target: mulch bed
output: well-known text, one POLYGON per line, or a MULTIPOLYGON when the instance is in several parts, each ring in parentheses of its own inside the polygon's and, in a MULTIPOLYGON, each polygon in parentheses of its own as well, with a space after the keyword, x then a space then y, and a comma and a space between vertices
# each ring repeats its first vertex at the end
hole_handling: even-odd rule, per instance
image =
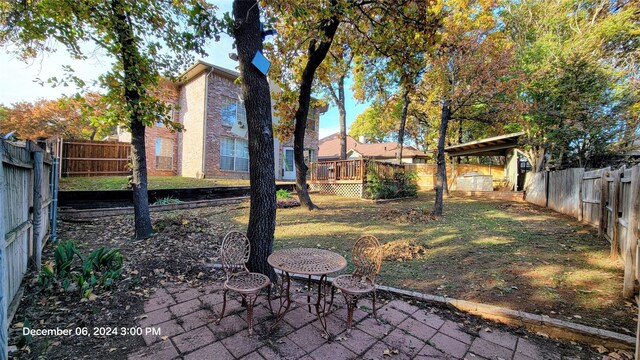
MULTIPOLYGON (((141 336, 93 336, 93 328, 137 327, 136 315, 142 314, 144 301, 153 293, 158 285, 165 282, 178 283, 189 283, 196 286, 222 281, 222 273, 212 268, 217 259, 221 238, 226 232, 233 229, 221 224, 211 224, 207 220, 171 213, 151 214, 157 234, 147 240, 133 241, 133 219, 130 215, 97 219, 86 222, 59 222, 59 240, 72 239, 84 255, 102 246, 119 248, 124 256, 124 268, 120 279, 115 287, 109 291, 96 293, 97 298, 91 301, 81 300, 81 296, 76 290, 72 293, 45 291, 38 285, 36 273, 32 271, 24 278, 25 292, 10 329, 9 345, 25 345, 14 351, 10 354, 19 358, 95 358, 95 354, 101 354, 101 358, 123 359, 135 349, 145 345, 141 336), (23 338, 21 331, 24 324, 30 324, 32 329, 67 329, 88 328, 91 336, 57 336, 39 337, 28 340, 23 338)), ((43 261, 52 261, 54 245, 48 243, 43 252, 43 261)))

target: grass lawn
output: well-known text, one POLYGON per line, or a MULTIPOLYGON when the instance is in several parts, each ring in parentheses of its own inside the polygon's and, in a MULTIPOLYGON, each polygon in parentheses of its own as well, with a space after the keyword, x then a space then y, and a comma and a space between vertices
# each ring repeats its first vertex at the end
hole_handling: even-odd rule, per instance
MULTIPOLYGON (((278 209, 275 248, 302 247, 318 247, 335 250, 345 256, 351 265, 350 253, 352 245, 360 234, 375 234, 385 246, 385 257, 378 282, 385 285, 501 306, 583 323, 631 335, 635 329, 635 307, 621 297, 623 269, 617 262, 610 259, 608 242, 597 238, 592 227, 578 223, 575 219, 533 205, 455 197, 445 199, 445 217, 436 221, 429 214, 433 201, 433 193, 420 193, 417 199, 377 205, 360 200, 318 195, 312 197, 323 210, 310 212, 300 208, 278 209)), ((246 230, 249 212, 246 208, 221 212, 217 209, 202 209, 196 212, 198 217, 206 217, 210 222, 246 230)))
MULTIPOLYGON (((202 179, 174 176, 149 176, 148 181, 148 189, 165 189, 188 188, 223 186, 245 186, 249 185, 249 180, 233 179, 202 179)), ((100 177, 65 177, 60 179, 60 191, 84 190, 87 191, 110 190, 122 190, 127 188, 127 177, 119 176, 104 176, 100 177)))

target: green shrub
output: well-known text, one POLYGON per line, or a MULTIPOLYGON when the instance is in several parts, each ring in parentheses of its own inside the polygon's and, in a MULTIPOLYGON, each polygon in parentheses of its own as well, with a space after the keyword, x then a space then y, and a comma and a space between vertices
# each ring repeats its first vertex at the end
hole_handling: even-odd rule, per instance
POLYGON ((276 198, 279 199, 287 199, 291 198, 291 196, 289 192, 287 190, 283 189, 280 189, 276 191, 276 198))
POLYGON ((384 178, 379 175, 376 170, 375 163, 369 162, 367 166, 367 176, 365 187, 365 197, 372 199, 388 199, 412 196, 417 195, 417 183, 416 185, 417 175, 413 172, 406 172, 396 173, 394 178, 384 178))
POLYGON ((123 258, 119 249, 111 249, 103 247, 94 251, 85 259, 72 241, 67 241, 59 244, 54 251, 54 262, 45 264, 38 278, 39 283, 46 289, 53 287, 61 288, 65 291, 68 291, 72 284, 75 284, 82 297, 86 298, 90 296, 96 288, 108 288, 113 286, 115 280, 120 277, 123 265, 123 258))
POLYGON ((179 204, 184 202, 180 200, 172 197, 173 196, 169 196, 156 200, 153 205, 164 205, 179 204))

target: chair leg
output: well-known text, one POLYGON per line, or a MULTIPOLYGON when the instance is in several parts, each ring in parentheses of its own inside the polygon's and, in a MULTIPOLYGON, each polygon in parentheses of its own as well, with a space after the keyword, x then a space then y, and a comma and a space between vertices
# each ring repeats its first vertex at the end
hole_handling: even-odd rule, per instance
POLYGON ((377 319, 376 303, 376 292, 375 287, 372 293, 372 297, 373 313, 374 319, 378 322, 379 322, 378 317, 377 319))
POLYGON ((357 305, 358 297, 354 295, 347 294, 343 292, 347 306, 347 328, 346 333, 348 336, 351 332, 353 319, 353 314, 355 309, 357 305))
POLYGON ((219 325, 220 322, 224 316, 226 305, 226 298, 228 290, 228 289, 225 288, 223 292, 223 305, 219 319, 216 321, 216 325, 219 325))
POLYGON ((243 294, 242 296, 246 303, 246 304, 248 331, 250 338, 253 334, 253 310, 254 304, 257 298, 256 294, 245 295, 243 294))
POLYGON ((273 308, 272 310, 271 295, 271 286, 270 284, 267 288, 268 296, 267 295, 267 300, 269 307, 270 312, 272 316, 274 315, 273 308))

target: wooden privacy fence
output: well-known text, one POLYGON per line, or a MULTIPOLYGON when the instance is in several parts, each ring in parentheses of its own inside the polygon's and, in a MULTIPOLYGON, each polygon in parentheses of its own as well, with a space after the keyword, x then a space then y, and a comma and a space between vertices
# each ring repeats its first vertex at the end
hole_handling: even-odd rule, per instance
POLYGON ((613 171, 609 168, 587 171, 581 168, 532 174, 528 176, 525 197, 526 201, 542 206, 546 206, 554 210, 574 217, 581 221, 592 225, 598 228, 598 234, 610 241, 612 257, 620 259, 624 265, 623 297, 632 297, 636 292, 637 282, 640 276, 638 237, 640 226, 639 216, 640 210, 640 164, 630 168, 621 168, 613 171))
POLYGON ((123 142, 93 141, 71 141, 67 142, 63 142, 61 164, 62 172, 62 176, 107 176, 128 175, 130 172, 128 165, 130 160, 131 148, 131 144, 123 142))
POLYGON ((52 200, 57 190, 50 185, 57 179, 51 156, 29 141, 23 144, 11 143, 0 139, 0 232, 2 236, 0 246, 0 322, 0 343, 6 356, 6 333, 10 308, 15 308, 21 297, 20 287, 30 259, 38 269, 40 268, 42 249, 50 234, 50 215, 53 208, 52 200))

